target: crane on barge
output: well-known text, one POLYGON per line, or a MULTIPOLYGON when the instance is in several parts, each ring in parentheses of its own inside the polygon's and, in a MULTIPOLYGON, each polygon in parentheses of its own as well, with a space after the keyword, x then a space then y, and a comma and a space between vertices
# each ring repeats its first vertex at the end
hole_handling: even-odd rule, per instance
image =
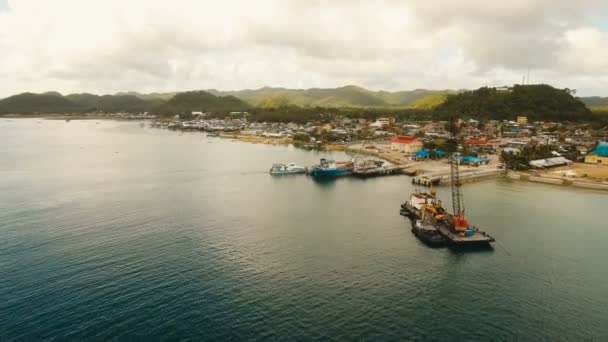
POLYGON ((457 123, 454 118, 450 122, 450 127, 451 139, 455 146, 455 151, 451 154, 450 166, 451 188, 452 196, 453 222, 453 227, 456 232, 464 232, 469 228, 469 224, 466 218, 463 197, 461 191, 461 184, 459 171, 460 159, 458 151, 458 143, 459 131, 457 123))

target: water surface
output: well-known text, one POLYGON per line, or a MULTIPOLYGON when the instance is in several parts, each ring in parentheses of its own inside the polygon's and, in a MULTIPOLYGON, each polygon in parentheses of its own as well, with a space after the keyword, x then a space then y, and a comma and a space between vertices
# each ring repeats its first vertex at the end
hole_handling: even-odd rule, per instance
MULTIPOLYGON (((608 336, 608 276, 605 247, 608 236, 604 211, 608 206, 608 193, 502 180, 491 180, 463 186, 469 219, 489 232, 501 242, 491 251, 467 253, 425 247, 411 235, 409 223, 397 213, 399 205, 413 189, 406 175, 364 180, 350 179, 319 183, 305 176, 271 177, 266 173, 272 163, 286 160, 309 166, 321 157, 349 158, 341 153, 315 153, 284 146, 257 145, 207 137, 199 133, 183 133, 147 128, 133 122, 25 120, 0 120, 0 340, 158 340, 407 340, 484 340, 557 341, 605 340, 608 336)), ((439 194, 449 204, 449 189, 439 188, 439 194)))

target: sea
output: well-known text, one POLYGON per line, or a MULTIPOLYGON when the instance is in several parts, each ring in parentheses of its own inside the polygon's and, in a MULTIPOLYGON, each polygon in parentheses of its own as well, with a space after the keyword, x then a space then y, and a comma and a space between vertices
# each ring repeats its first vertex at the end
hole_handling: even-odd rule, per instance
MULTIPOLYGON (((365 179, 349 178, 318 182, 305 175, 269 176, 270 165, 282 161, 311 166, 323 157, 344 160, 354 157, 341 152, 314 152, 283 145, 252 144, 192 133, 163 130, 142 122, 91 120, 0 119, 0 341, 156 341, 467 341, 608 341, 608 193, 495 178, 462 186, 466 212, 470 221, 497 239, 491 250, 432 249, 419 242, 411 232, 410 222, 399 214, 399 206, 415 188, 407 175, 365 179)), ((437 187, 438 196, 451 206, 449 187, 437 187)))

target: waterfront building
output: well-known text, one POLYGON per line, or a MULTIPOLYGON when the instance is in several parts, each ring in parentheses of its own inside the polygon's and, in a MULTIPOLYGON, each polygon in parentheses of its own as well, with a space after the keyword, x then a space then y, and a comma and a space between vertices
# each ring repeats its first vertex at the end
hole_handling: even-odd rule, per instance
POLYGON ((608 165, 608 142, 600 142, 596 148, 585 156, 585 163, 594 164, 608 165))
POLYGON ((422 142, 415 137, 409 136, 398 136, 391 139, 390 142, 391 150, 396 151, 407 153, 413 153, 417 151, 422 150, 423 145, 422 142))

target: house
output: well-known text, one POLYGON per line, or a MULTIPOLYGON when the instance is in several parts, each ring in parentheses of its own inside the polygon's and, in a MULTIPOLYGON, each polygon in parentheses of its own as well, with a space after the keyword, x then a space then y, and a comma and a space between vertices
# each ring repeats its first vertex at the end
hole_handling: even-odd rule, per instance
POLYGON ((496 140, 478 139, 464 139, 464 144, 474 148, 477 148, 486 151, 493 151, 497 149, 500 145, 500 141, 496 140))
POLYGON ((423 145, 421 141, 419 141, 416 137, 408 136, 398 136, 391 139, 390 142, 391 150, 396 151, 407 153, 413 153, 422 149, 423 145))
POLYGON ((375 123, 370 124, 370 127, 382 128, 394 125, 394 119, 393 117, 389 117, 387 118, 378 118, 375 123))
POLYGON ((600 142, 596 148, 585 156, 585 163, 594 164, 608 165, 608 142, 600 142))
POLYGON ((536 168, 545 168, 559 166, 564 165, 568 165, 572 164, 572 161, 560 156, 561 157, 555 157, 529 161, 529 165, 536 168))
POLYGON ((528 119, 527 116, 518 116, 517 119, 517 123, 521 125, 526 125, 528 123, 528 119))

